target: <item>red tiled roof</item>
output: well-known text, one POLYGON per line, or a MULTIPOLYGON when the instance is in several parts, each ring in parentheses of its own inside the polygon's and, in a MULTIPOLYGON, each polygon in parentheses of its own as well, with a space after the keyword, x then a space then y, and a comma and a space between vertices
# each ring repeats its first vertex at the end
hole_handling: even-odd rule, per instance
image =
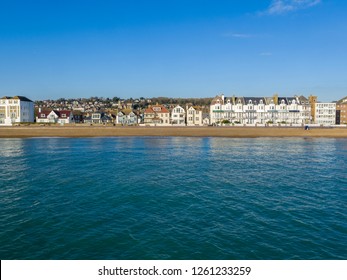
POLYGON ((40 119, 46 119, 51 112, 53 111, 58 117, 59 118, 67 118, 65 119, 69 118, 71 111, 67 110, 58 111, 58 110, 44 110, 42 111, 37 113, 37 117, 40 119), (65 114, 65 117, 62 117, 63 114, 65 114), (42 116, 43 114, 44 116, 44 117, 42 116))
POLYGON ((37 117, 40 119, 46 119, 47 117, 51 112, 52 111, 44 110, 42 111, 37 113, 37 117), (44 117, 42 116, 40 115, 44 115, 44 117))
POLYGON ((153 109, 150 107, 148 107, 145 111, 145 112, 143 113, 148 114, 154 113, 153 109))
POLYGON ((169 113, 169 110, 167 109, 162 105, 154 105, 152 106, 147 108, 145 112, 145 113, 149 114, 147 113, 169 113))
POLYGON ((63 110, 59 111, 54 110, 54 111, 58 116, 60 118, 69 118, 71 111, 67 110, 63 110), (65 114, 65 117, 62 117, 63 114, 65 114))

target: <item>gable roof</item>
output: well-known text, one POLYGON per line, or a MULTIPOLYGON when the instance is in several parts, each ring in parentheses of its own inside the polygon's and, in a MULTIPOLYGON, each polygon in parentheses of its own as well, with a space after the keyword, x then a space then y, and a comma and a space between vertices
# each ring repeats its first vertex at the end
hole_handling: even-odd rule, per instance
POLYGON ((119 112, 122 113, 124 115, 128 115, 132 113, 133 112, 132 109, 124 109, 119 112))
POLYGON ((37 118, 40 119, 46 119, 48 115, 53 111, 51 110, 44 110, 42 111, 37 113, 37 118))
POLYGON ((288 105, 288 98, 284 97, 278 97, 278 104, 275 105, 279 105, 283 103, 281 102, 284 102, 284 104, 288 105))
POLYGON ((146 114, 155 113, 169 113, 168 109, 166 108, 162 105, 154 105, 152 106, 147 108, 144 113, 146 114))
POLYGON ((58 111, 55 110, 53 111, 57 114, 59 118, 69 118, 72 111, 68 110, 64 110, 58 111), (65 117, 62 116, 65 114, 65 117))
POLYGON ((60 110, 62 111, 54 110, 44 110, 42 111, 37 113, 37 118, 40 119, 46 119, 50 113, 55 112, 53 113, 59 117, 57 118, 61 118, 65 119, 69 118, 72 111, 66 110, 60 110), (64 113, 65 115, 63 118, 64 113))
POLYGON ((212 105, 214 105, 218 103, 220 104, 224 104, 224 98, 221 97, 223 96, 219 96, 217 95, 216 97, 212 99, 211 104, 212 105))

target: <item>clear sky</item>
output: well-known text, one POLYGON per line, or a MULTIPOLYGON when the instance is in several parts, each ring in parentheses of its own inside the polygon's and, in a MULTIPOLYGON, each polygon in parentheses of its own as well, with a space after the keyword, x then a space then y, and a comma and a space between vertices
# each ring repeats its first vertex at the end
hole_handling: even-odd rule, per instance
POLYGON ((171 97, 212 97, 218 94, 245 96, 272 96, 275 92, 282 96, 317 94, 320 101, 332 101, 347 96, 347 1, 337 0, 119 0, 55 0, 32 0, 28 1, 0 0, 0 95, 23 95, 35 100, 41 99, 72 98, 96 96, 129 98, 166 96, 171 97))

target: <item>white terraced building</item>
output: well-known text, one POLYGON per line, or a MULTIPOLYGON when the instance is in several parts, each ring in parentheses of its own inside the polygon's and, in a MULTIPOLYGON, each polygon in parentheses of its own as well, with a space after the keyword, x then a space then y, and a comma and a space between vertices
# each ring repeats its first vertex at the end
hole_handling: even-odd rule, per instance
POLYGON ((297 125, 309 123, 311 119, 311 105, 308 100, 308 99, 302 96, 286 97, 278 97, 278 95, 274 95, 273 97, 234 97, 227 98, 222 94, 213 99, 210 106, 210 118, 211 124, 227 123, 240 124, 247 124, 251 125, 260 124, 276 124, 280 123, 285 124, 297 124, 297 125))
POLYGON ((29 122, 34 122, 34 102, 27 98, 22 96, 18 96, 10 97, 6 96, 1 98, 0 99, 0 125, 7 126, 12 125, 16 123, 29 122))
POLYGON ((315 106, 315 123, 321 125, 334 125, 336 121, 336 103, 316 103, 315 106))

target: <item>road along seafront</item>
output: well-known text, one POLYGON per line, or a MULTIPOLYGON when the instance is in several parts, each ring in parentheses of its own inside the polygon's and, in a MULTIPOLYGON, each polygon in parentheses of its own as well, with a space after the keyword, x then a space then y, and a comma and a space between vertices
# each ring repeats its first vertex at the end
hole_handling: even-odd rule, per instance
POLYGON ((46 126, 42 127, 34 126, 21 126, 19 127, 0 127, 0 138, 19 138, 42 137, 114 137, 121 136, 125 137, 134 136, 166 136, 189 137, 221 137, 244 138, 271 137, 315 137, 338 138, 347 138, 347 127, 335 128, 331 128, 317 127, 307 130, 302 127, 210 127, 168 127, 164 126, 152 127, 134 127, 100 126, 46 126))

